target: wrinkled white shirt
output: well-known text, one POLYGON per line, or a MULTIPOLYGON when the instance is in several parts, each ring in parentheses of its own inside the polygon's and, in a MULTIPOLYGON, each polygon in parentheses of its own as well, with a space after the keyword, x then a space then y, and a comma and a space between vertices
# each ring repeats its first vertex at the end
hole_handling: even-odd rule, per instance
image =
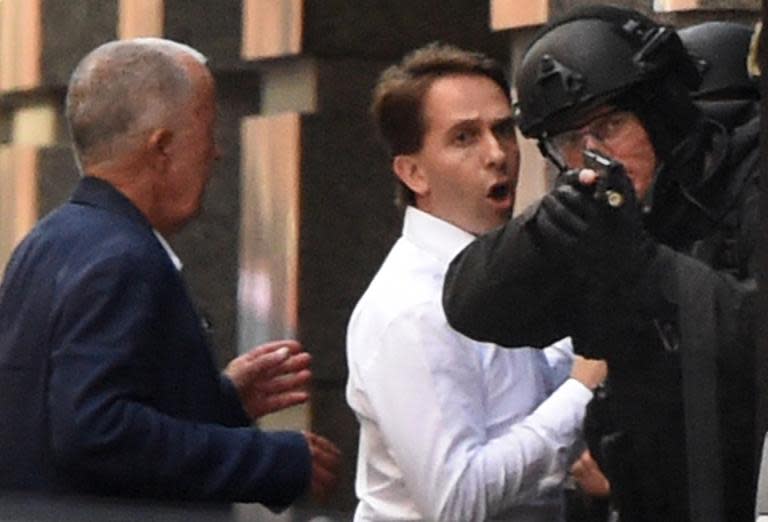
POLYGON ((528 348, 507 349, 471 340, 449 327, 441 304, 442 284, 450 260, 474 238, 455 226, 409 206, 406 212, 403 232, 353 312, 346 335, 349 376, 345 395, 361 426, 355 488, 359 501, 354 520, 435 520, 461 522, 501 519, 519 522, 552 522, 563 519, 563 482, 567 470, 580 449, 581 428, 586 405, 593 393, 575 379, 567 379, 573 357, 569 339, 544 351, 528 348))

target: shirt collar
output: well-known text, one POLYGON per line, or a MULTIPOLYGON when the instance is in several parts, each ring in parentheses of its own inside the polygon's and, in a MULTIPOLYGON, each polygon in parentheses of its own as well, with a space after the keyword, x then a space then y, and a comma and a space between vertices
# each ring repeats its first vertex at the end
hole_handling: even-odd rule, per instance
POLYGON ((182 271, 183 265, 179 257, 175 253, 169 244, 161 234, 157 230, 153 229, 154 234, 169 257, 172 262, 178 271, 182 271))
POLYGON ((405 213, 403 229, 403 237, 420 247, 430 252, 447 264, 465 247, 474 240, 475 236, 448 222, 409 205, 405 213))

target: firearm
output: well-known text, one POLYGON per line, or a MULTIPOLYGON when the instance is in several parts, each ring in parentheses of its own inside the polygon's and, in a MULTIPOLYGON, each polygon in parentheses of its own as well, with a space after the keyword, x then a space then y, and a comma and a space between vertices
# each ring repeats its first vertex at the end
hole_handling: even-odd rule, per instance
POLYGON ((603 155, 592 149, 586 149, 582 152, 585 167, 592 169, 598 174, 598 179, 594 189, 594 197, 599 200, 605 201, 611 208, 619 208, 625 203, 625 197, 620 187, 627 185, 621 182, 626 175, 625 166, 613 159, 603 155))
POLYGON ((568 166, 561 154, 551 144, 548 140, 540 140, 536 143, 542 155, 553 163, 559 172, 558 183, 567 183, 584 192, 592 192, 595 198, 605 202, 610 207, 616 209, 622 207, 626 199, 626 191, 628 187, 628 181, 625 168, 621 163, 593 149, 583 149, 582 154, 585 167, 594 170, 598 175, 597 183, 589 187, 584 186, 578 181, 579 171, 568 166))

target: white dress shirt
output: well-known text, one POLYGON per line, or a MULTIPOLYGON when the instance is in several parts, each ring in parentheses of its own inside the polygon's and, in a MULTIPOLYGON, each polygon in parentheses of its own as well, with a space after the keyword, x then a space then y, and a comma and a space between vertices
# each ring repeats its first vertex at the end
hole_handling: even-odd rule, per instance
POLYGON ((174 265, 178 271, 182 271, 183 265, 180 259, 176 254, 167 241, 157 230, 153 229, 153 232, 156 237, 174 265))
POLYGON ((568 379, 572 357, 569 339, 545 351, 528 348, 506 349, 469 339, 448 326, 441 303, 442 284, 450 260, 474 238, 459 228, 410 206, 406 212, 403 232, 353 312, 346 335, 349 372, 346 396, 361 425, 355 489, 359 500, 354 520, 434 520, 461 522, 495 519, 522 522, 552 522, 563 519, 563 483, 568 467, 579 451, 584 410, 593 393, 575 379, 568 379))

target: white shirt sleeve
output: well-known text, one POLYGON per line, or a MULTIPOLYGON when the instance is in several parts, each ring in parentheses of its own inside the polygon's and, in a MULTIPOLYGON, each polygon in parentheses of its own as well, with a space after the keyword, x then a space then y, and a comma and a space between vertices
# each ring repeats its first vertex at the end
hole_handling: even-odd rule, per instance
POLYGON ((568 380, 531 413, 495 438, 489 439, 486 432, 482 358, 478 350, 488 349, 470 341, 448 327, 441 308, 433 303, 425 303, 400 316, 388 325, 381 337, 369 341, 378 345, 369 359, 359 366, 369 401, 386 444, 402 472, 404 481, 423 516, 431 520, 485 520, 514 505, 536 496, 545 478, 557 473, 564 475, 570 447, 579 438, 585 407, 592 395, 588 389, 572 379, 568 380))
POLYGON ((573 363, 574 357, 573 345, 570 337, 566 337, 556 342, 542 350, 549 368, 549 372, 551 376, 551 390, 553 391, 569 378, 573 363))

